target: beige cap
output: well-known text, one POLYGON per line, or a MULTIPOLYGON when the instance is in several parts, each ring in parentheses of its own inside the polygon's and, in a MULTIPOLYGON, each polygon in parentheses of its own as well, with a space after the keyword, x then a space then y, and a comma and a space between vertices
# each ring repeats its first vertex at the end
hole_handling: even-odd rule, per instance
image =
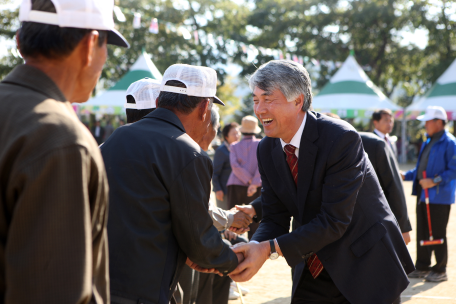
POLYGON ((242 133, 252 133, 257 134, 261 132, 261 128, 258 125, 258 119, 253 116, 249 115, 244 117, 243 117, 240 129, 241 134, 242 133))

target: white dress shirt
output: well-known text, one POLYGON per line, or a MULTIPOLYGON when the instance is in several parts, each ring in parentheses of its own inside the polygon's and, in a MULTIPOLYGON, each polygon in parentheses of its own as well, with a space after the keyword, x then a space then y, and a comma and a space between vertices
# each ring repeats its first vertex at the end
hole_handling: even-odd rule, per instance
POLYGON ((281 144, 283 149, 288 144, 290 144, 296 147, 295 154, 299 159, 299 154, 300 144, 302 136, 306 121, 307 117, 307 113, 305 113, 305 115, 301 124, 298 130, 293 137, 290 142, 291 143, 287 143, 280 139, 281 144))

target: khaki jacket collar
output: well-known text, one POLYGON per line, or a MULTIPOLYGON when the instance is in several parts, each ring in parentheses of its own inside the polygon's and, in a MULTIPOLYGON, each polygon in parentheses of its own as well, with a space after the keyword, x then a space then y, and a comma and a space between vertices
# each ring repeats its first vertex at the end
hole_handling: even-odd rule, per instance
POLYGON ((29 88, 31 90, 39 92, 52 99, 60 101, 68 101, 64 95, 58 87, 49 76, 37 68, 25 64, 17 66, 10 74, 8 74, 1 83, 6 83, 20 86, 29 88))

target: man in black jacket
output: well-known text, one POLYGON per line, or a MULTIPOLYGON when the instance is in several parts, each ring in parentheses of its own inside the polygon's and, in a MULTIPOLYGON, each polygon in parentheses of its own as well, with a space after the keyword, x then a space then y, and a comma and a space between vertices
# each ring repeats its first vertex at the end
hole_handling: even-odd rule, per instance
POLYGON ((208 213, 212 165, 210 159, 202 155, 198 143, 208 131, 212 101, 224 105, 215 95, 217 78, 215 71, 209 68, 184 65, 173 65, 165 72, 157 105, 157 109, 136 123, 117 129, 101 148, 110 185, 110 201, 108 231, 110 257, 111 303, 141 303, 168 304, 177 282, 180 271, 187 259, 187 265, 196 268, 195 263, 209 271, 227 274, 234 270, 242 256, 238 257, 221 239, 208 213))
POLYGON ((244 253, 245 259, 230 276, 236 281, 248 281, 261 267, 267 258, 275 259, 282 254, 290 266, 295 268, 293 280, 292 304, 315 303, 392 303, 408 285, 407 273, 415 270, 394 216, 389 207, 374 171, 364 152, 360 136, 348 123, 309 111, 312 98, 310 77, 303 67, 291 61, 278 60, 270 62, 260 67, 250 79, 250 86, 253 91, 255 113, 262 122, 266 136, 259 145, 257 154, 262 183, 262 199, 263 219, 251 242, 234 248, 235 252, 244 253), (297 223, 296 229, 290 233, 290 219, 292 215, 297 223))

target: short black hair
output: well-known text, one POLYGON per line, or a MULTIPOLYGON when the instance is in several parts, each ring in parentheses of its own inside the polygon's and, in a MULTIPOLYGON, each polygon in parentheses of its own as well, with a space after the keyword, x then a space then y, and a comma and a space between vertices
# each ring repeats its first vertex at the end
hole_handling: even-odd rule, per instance
MULTIPOLYGON (((202 102, 208 99, 210 100, 210 107, 212 107, 213 102, 213 98, 205 97, 188 96, 188 95, 170 92, 161 91, 158 97, 157 103, 157 107, 164 108, 173 111, 177 111, 184 114, 189 114, 202 102)), ((166 82, 166 85, 178 87, 186 88, 186 85, 179 81, 171 80, 166 82)))
POLYGON ((239 126, 239 124, 235 122, 232 122, 232 123, 225 125, 222 131, 223 137, 225 141, 228 136, 229 132, 234 128, 238 128, 239 126))
POLYGON ((382 115, 388 115, 392 116, 392 114, 391 110, 387 109, 382 109, 375 111, 372 115, 372 120, 375 121, 380 121, 382 117, 382 115))
MULTIPOLYGON (((23 22, 18 32, 19 47, 22 57, 35 57, 42 56, 48 58, 61 58, 69 55, 83 38, 93 30, 89 29, 72 28, 70 27, 66 28, 55 25, 44 24, 32 22, 23 22)), ((54 4, 49 0, 32 0, 32 10, 55 13, 56 11, 54 4)), ((99 34, 99 38, 98 43, 100 47, 107 41, 108 31, 98 30, 99 34)))
MULTIPOLYGON (((155 110, 155 108, 143 109, 132 109, 126 108, 127 123, 133 123, 140 120, 141 119, 148 114, 155 110)), ((135 104, 136 102, 133 96, 131 95, 127 95, 127 103, 130 103, 135 104)))

